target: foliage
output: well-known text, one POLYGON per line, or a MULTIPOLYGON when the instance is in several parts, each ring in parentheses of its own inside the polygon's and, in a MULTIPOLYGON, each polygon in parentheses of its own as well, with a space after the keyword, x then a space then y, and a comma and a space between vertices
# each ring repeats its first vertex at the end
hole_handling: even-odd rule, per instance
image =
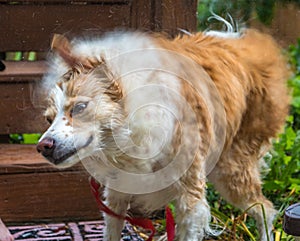
POLYGON ((268 195, 275 199, 278 199, 278 193, 285 193, 292 192, 296 195, 300 196, 300 38, 296 46, 291 46, 289 50, 290 56, 290 62, 295 74, 288 82, 289 86, 291 87, 292 97, 290 114, 287 119, 286 123, 285 130, 273 144, 273 150, 270 152, 271 156, 266 156, 265 159, 268 164, 272 167, 265 179, 264 189, 268 195))
MULTIPOLYGON (((234 18, 240 22, 245 22, 251 17, 253 1, 249 0, 238 1, 232 0, 227 1, 215 0, 201 0, 198 5, 198 21, 199 25, 198 26, 200 30, 205 30, 211 28, 215 30, 217 29, 221 29, 223 25, 217 21, 213 21, 210 17, 214 13, 224 18, 224 19, 228 19, 230 14, 233 20, 234 18)), ((229 19, 230 23, 232 21, 229 19)))
MULTIPOLYGON (((287 82, 291 88, 292 96, 290 115, 287 119, 286 123, 285 130, 273 144, 273 148, 271 152, 272 158, 265 158, 270 166, 270 170, 268 174, 265 178, 264 186, 263 187, 266 194, 275 204, 279 209, 281 217, 285 208, 291 204, 300 201, 300 125, 300 38, 296 46, 291 46, 289 50, 290 56, 290 64, 294 72, 294 76, 287 82)), ((281 231, 282 220, 279 218, 275 226, 277 230, 281 231)))
POLYGON ((11 134, 10 137, 10 142, 16 144, 36 144, 41 136, 41 134, 11 134))
POLYGON ((199 24, 198 26, 200 30, 203 30, 211 28, 216 29, 221 29, 222 25, 216 21, 207 21, 212 14, 212 12, 230 21, 231 23, 231 19, 234 19, 241 23, 247 24, 248 20, 253 17, 259 19, 263 23, 267 25, 271 23, 273 17, 276 4, 280 3, 284 3, 293 2, 300 5, 300 0, 230 0, 226 1, 218 0, 200 0, 198 6, 198 20, 199 24), (229 14, 231 17, 230 19, 229 14))

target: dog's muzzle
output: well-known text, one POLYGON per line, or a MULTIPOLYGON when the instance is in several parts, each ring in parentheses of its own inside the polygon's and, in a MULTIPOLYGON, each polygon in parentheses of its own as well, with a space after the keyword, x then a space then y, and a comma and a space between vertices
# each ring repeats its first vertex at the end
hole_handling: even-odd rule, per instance
POLYGON ((40 153, 48 160, 52 163, 56 165, 57 165, 63 162, 70 157, 77 153, 80 149, 85 147, 89 145, 93 140, 93 136, 90 136, 84 145, 78 148, 72 147, 74 148, 68 149, 62 147, 65 145, 59 145, 56 140, 51 137, 46 137, 41 140, 37 145, 36 148, 39 153, 40 153))

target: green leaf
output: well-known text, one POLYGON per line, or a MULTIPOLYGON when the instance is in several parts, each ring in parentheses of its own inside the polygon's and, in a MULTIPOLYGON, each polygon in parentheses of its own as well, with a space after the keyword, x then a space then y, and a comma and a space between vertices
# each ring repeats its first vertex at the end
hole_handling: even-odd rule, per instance
POLYGON ((286 150, 290 150, 292 147, 294 143, 296 136, 296 134, 292 127, 287 127, 285 131, 286 139, 286 150))
POLYGON ((300 96, 296 96, 298 97, 294 97, 292 101, 292 106, 295 108, 300 108, 300 96))
POLYGON ((22 143, 27 144, 36 144, 38 141, 41 135, 42 134, 23 134, 23 138, 24 142, 22 143))
POLYGON ((292 159, 292 157, 290 156, 284 156, 283 158, 285 166, 286 165, 288 165, 292 159))
POLYGON ((273 181, 265 181, 263 184, 263 189, 266 191, 281 190, 282 188, 281 189, 281 185, 278 184, 273 181))
POLYGON ((293 190, 297 193, 300 193, 300 184, 294 183, 292 183, 289 188, 289 190, 293 190))
POLYGON ((273 18, 274 13, 275 1, 276 0, 258 0, 256 3, 256 10, 259 20, 265 24, 269 25, 271 22, 273 18))

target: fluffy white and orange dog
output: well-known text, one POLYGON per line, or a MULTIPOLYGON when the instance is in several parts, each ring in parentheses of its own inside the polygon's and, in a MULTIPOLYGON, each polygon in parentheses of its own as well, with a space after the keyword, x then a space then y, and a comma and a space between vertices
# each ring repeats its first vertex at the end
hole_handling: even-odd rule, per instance
MULTIPOLYGON (((54 56, 49 66, 49 72, 44 78, 44 86, 49 94, 49 105, 45 114, 51 125, 38 142, 37 148, 48 160, 59 168, 70 167, 81 160, 91 175, 106 186, 104 194, 105 201, 111 210, 125 216, 128 210, 136 215, 146 215, 165 206, 169 202, 174 200, 176 204, 176 240, 185 241, 200 241, 209 233, 210 212, 205 195, 206 178, 213 183, 218 191, 231 203, 244 210, 255 203, 262 203, 266 211, 267 226, 265 228, 261 206, 253 206, 248 213, 255 218, 263 241, 272 236, 272 222, 276 212, 272 204, 262 195, 260 173, 260 159, 268 149, 270 141, 281 129, 288 111, 288 97, 286 87, 286 81, 288 74, 287 65, 280 50, 271 37, 253 30, 249 29, 238 33, 207 32, 181 36, 171 40, 161 36, 126 32, 112 33, 103 38, 85 39, 76 39, 70 42, 64 36, 56 35, 52 44, 54 56)), ((124 221, 106 215, 105 241, 119 241, 124 221)))

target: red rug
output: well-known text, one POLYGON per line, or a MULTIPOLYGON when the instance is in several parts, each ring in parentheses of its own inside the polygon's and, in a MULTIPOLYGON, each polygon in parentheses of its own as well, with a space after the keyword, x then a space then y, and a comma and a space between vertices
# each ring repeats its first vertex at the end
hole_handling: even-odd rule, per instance
MULTIPOLYGON (((51 241, 55 240, 64 241, 103 241, 103 233, 104 221, 90 221, 88 222, 79 222, 77 223, 73 222, 42 225, 18 226, 10 226, 9 229, 12 234, 17 241, 38 241, 51 241)), ((122 233, 122 241, 145 241, 135 233, 130 225, 126 224, 124 229, 122 233)))

